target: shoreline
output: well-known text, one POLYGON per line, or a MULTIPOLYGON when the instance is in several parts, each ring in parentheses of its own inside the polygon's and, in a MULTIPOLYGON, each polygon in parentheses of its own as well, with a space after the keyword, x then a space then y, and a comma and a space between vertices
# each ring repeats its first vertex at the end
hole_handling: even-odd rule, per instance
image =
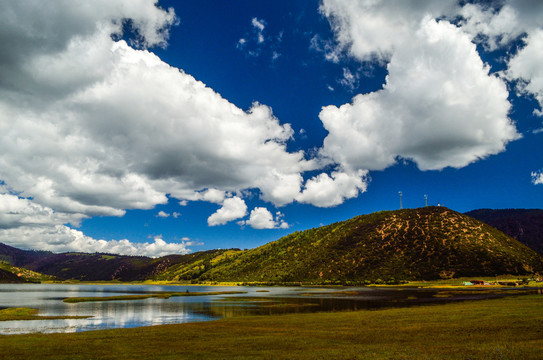
POLYGON ((505 275, 497 277, 470 277, 442 280, 415 280, 397 284, 331 284, 296 282, 292 283, 245 282, 206 282, 196 283, 172 281, 155 281, 151 280, 139 281, 80 281, 76 280, 54 281, 45 281, 35 284, 84 285, 127 285, 140 286, 144 285, 155 286, 161 286, 228 287, 246 286, 249 287, 292 287, 339 288, 358 287, 381 288, 433 288, 437 289, 442 288, 464 288, 468 289, 483 288, 511 288, 511 285, 506 285, 496 284, 499 282, 517 282, 518 284, 513 288, 543 288, 543 282, 538 282, 534 280, 530 280, 523 284, 523 279, 514 275, 505 275), (476 281, 474 280, 481 280, 490 283, 486 285, 463 285, 464 282, 476 281))
POLYGON ((524 295, 503 298, 402 308, 333 312, 256 316, 222 319, 215 321, 63 334, 36 334, 0 336, 0 351, 6 359, 86 359, 90 358, 131 359, 159 358, 164 359, 222 359, 226 358, 247 359, 263 358, 284 359, 305 359, 324 358, 347 359, 389 359, 393 358, 412 359, 428 358, 437 359, 501 359, 539 359, 543 348, 543 338, 541 334, 543 295, 524 295))

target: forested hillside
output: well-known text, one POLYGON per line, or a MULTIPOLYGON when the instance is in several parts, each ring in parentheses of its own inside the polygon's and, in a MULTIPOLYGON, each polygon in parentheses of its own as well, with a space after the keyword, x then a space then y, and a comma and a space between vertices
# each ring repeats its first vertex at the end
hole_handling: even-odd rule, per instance
POLYGON ((298 282, 318 284, 341 283, 395 282, 405 280, 433 279, 468 276, 492 276, 506 274, 525 275, 543 271, 543 258, 536 252, 498 230, 478 220, 443 207, 425 207, 423 208, 381 212, 360 216, 330 225, 294 233, 254 249, 242 251, 238 249, 202 251, 186 255, 171 255, 155 259, 151 258, 102 254, 65 253, 59 254, 19 250, 5 245, 0 245, 0 258, 6 265, 21 267, 16 272, 21 273, 24 268, 61 279, 134 281, 147 279, 188 282, 216 281, 223 282, 255 282, 278 283, 298 282))
POLYGON ((542 258, 537 253, 499 231, 477 220, 443 207, 427 207, 423 208, 382 212, 356 217, 352 219, 322 227, 294 233, 278 240, 251 250, 226 252, 217 257, 211 257, 191 266, 173 266, 163 273, 158 278, 173 280, 188 280, 192 278, 209 281, 286 282, 310 282, 314 283, 341 282, 388 281, 418 279, 431 279, 466 276, 494 276, 498 274, 528 274, 543 269, 542 258))

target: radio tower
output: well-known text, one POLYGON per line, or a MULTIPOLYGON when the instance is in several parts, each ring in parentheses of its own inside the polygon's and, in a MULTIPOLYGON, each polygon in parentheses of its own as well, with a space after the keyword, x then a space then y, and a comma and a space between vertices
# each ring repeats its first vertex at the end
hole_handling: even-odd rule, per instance
POLYGON ((400 209, 403 209, 402 198, 402 191, 397 192, 399 193, 400 201, 400 209))
POLYGON ((428 196, 426 195, 424 195, 425 203, 425 207, 429 206, 428 205, 428 196))

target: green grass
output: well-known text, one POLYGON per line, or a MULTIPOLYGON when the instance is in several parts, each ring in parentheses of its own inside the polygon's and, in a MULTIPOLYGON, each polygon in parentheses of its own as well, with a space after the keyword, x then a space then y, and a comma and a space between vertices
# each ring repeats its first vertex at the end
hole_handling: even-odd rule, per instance
POLYGON ((445 279, 410 281, 400 284, 391 285, 383 284, 379 285, 373 284, 365 286, 371 287, 398 288, 400 287, 405 288, 441 288, 439 289, 452 288, 456 289, 461 288, 467 289, 482 288, 492 288, 496 289, 503 288, 510 288, 510 286, 505 286, 498 284, 494 284, 497 282, 516 282, 519 284, 517 289, 521 289, 525 287, 543 288, 543 282, 537 282, 534 280, 527 277, 515 275, 501 275, 496 277, 465 277, 449 279, 445 279), (465 282, 470 282, 473 280, 482 280, 491 283, 491 285, 472 285, 466 286, 462 284, 465 282), (525 284, 522 284, 522 280, 526 278, 529 281, 525 284))
POLYGON ((3 359, 254 359, 541 359, 543 351, 543 295, 531 295, 499 299, 406 308, 367 311, 239 317, 207 322, 66 334, 44 334, 0 336, 0 353, 3 359))
POLYGON ((229 297, 227 298, 223 298, 212 300, 215 302, 277 302, 277 300, 272 297, 229 297))
POLYGON ((146 294, 130 295, 124 295, 101 297, 72 297, 63 299, 63 302, 70 303, 92 302, 113 301, 142 300, 152 298, 156 298, 167 299, 171 297, 190 296, 201 296, 218 295, 239 294, 243 294, 248 292, 240 291, 219 291, 215 292, 167 292, 146 294))
POLYGON ((0 310, 0 321, 26 320, 41 320, 64 319, 82 319, 89 318, 89 316, 42 316, 38 315, 38 310, 30 308, 8 308, 0 310))

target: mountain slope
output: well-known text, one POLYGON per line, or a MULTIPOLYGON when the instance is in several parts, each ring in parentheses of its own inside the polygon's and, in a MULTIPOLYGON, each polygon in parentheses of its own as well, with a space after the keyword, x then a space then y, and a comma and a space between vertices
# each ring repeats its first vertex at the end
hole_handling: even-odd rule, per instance
POLYGON ((0 283, 24 283, 25 281, 17 276, 17 275, 9 271, 0 268, 0 283))
MULTIPOLYGON (((105 254, 95 254, 73 253, 55 254, 39 261, 27 265, 28 268, 39 272, 56 276, 62 279, 74 279, 87 281, 104 280, 135 281, 145 280, 156 277, 167 269, 178 264, 185 264, 197 260, 199 256, 206 252, 199 252, 194 254, 182 255, 170 255, 159 258, 154 258, 105 254)), ((223 250, 211 250, 211 252, 220 252, 223 250)))
POLYGON ((58 254, 42 251, 29 251, 17 249, 4 244, 0 244, 0 259, 8 264, 63 279, 73 279, 90 281, 103 280, 116 280, 125 281, 144 280, 154 276, 169 267, 183 260, 184 255, 172 255, 155 259, 147 257, 140 257, 106 254, 66 253, 58 254))
POLYGON ((200 276, 200 280, 231 281, 262 281, 281 282, 300 281, 309 282, 382 280, 397 279, 433 279, 453 276, 493 276, 499 274, 525 274, 543 270, 542 258, 531 249, 482 222, 443 207, 424 207, 426 208, 382 212, 355 217, 349 220, 314 229, 295 233, 257 248, 232 254, 211 264, 200 276))
POLYGON ((53 253, 45 251, 22 250, 17 248, 13 247, 0 243, 0 261, 4 261, 14 266, 23 266, 24 264, 28 264, 53 254, 53 253))
POLYGON ((0 268, 4 273, 0 278, 0 283, 17 282, 25 283, 23 282, 39 283, 43 281, 49 281, 56 280, 55 276, 46 275, 24 268, 14 266, 5 261, 0 261, 0 268))
POLYGON ((278 240, 254 249, 242 251, 236 249, 203 251, 186 255, 172 255, 156 259, 106 254, 93 254, 73 253, 55 254, 47 252, 24 251, 0 244, 0 260, 16 266, 55 276, 60 279, 133 281, 151 279, 181 281, 220 281, 329 283, 402 280, 427 279, 468 276, 492 276, 506 274, 529 274, 543 271, 543 258, 531 249, 496 229, 473 218, 442 207, 426 207, 396 211, 386 211, 356 217, 343 222, 291 234, 278 240))
POLYGON ((543 255, 543 210, 539 209, 501 209, 497 210, 491 209, 480 209, 468 212, 466 215, 473 217, 489 225, 494 227, 524 244, 543 255))
POLYGON ((186 255, 181 262, 166 269, 161 273, 154 277, 155 279, 160 280, 189 281, 193 281, 202 280, 202 276, 206 274, 217 265, 229 259, 245 252, 238 249, 227 249, 225 250, 211 250, 198 252, 186 255))

